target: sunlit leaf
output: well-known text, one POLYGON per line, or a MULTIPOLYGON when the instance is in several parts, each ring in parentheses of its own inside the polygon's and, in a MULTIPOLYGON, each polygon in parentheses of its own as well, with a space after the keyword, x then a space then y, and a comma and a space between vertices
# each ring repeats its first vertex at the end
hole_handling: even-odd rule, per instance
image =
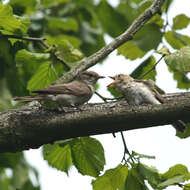
POLYGON ((177 15, 174 19, 173 17, 173 24, 172 28, 177 30, 178 29, 182 29, 187 27, 190 21, 190 18, 184 14, 179 14, 181 15, 177 15))
POLYGON ((139 172, 144 178, 144 179, 148 180, 149 184, 154 188, 156 188, 160 181, 158 170, 156 168, 145 165, 146 164, 139 163, 137 168, 139 172))
POLYGON ((57 76, 53 68, 52 67, 51 62, 45 62, 41 64, 37 71, 32 77, 29 81, 27 87, 27 89, 31 91, 31 90, 40 89, 45 87, 49 85, 58 78, 57 77, 57 76))
POLYGON ((71 150, 72 154, 73 162, 75 166, 82 175, 87 175, 95 177, 97 177, 103 169, 105 164, 104 150, 102 146, 99 141, 93 138, 87 137, 83 137, 81 138, 75 139, 75 141, 72 145, 71 150))
POLYGON ((145 54, 147 52, 145 52, 138 47, 135 43, 135 42, 132 41, 128 41, 118 48, 118 55, 122 55, 129 59, 134 60, 138 58, 142 58, 145 54))
POLYGON ((97 180, 92 181, 93 189, 94 190, 101 190, 99 189, 110 190, 123 189, 125 183, 126 177, 127 179, 128 170, 127 166, 119 164, 116 168, 107 170, 104 174, 96 179, 97 180))
POLYGON ((174 53, 170 54, 166 56, 165 57, 165 61, 168 66, 175 72, 185 73, 190 72, 190 46, 186 46, 182 48, 174 53))
POLYGON ((27 19, 16 16, 14 16, 12 10, 11 6, 7 5, 0 5, 0 31, 4 34, 15 34, 20 35, 25 34, 28 28, 29 22, 29 20, 27 19))
POLYGON ((175 49, 179 49, 183 47, 183 46, 190 45, 190 37, 189 37, 185 35, 183 35, 173 31, 169 31, 165 33, 164 36, 167 42, 175 49))
POLYGON ((71 149, 69 144, 67 144, 64 146, 60 146, 57 144, 52 145, 48 144, 43 146, 43 156, 45 160, 47 160, 49 165, 59 170, 66 172, 68 175, 68 172, 70 168, 72 165, 71 149))
POLYGON ((159 184, 158 187, 159 188, 163 189, 171 185, 176 185, 178 183, 184 182, 184 175, 179 175, 172 177, 165 181, 159 184))

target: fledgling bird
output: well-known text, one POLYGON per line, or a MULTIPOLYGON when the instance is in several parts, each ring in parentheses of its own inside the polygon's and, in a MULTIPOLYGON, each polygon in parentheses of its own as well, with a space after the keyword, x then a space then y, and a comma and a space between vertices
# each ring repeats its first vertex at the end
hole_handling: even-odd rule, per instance
POLYGON ((104 78, 105 77, 101 76, 95 72, 91 71, 84 71, 75 78, 72 82, 60 84, 53 84, 45 88, 39 90, 35 90, 31 91, 38 94, 36 95, 22 97, 18 97, 13 99, 15 101, 23 102, 27 102, 36 100, 40 102, 42 106, 46 107, 47 108, 54 108, 52 109, 67 107, 75 107, 83 104, 89 100, 92 96, 94 92, 94 87, 98 79, 104 78))
MULTIPOLYGON (((141 80, 135 79, 129 76, 129 75, 120 74, 118 75, 112 77, 111 78, 115 81, 108 85, 110 87, 114 87, 121 92, 124 97, 127 101, 129 105, 133 105, 152 104, 160 104, 164 103, 164 100, 162 96, 158 93, 154 87, 154 82, 150 80, 141 80)), ((179 132, 184 132, 184 131, 186 127, 184 122, 180 120, 179 120, 173 123, 172 123, 172 124, 176 130, 181 131, 179 132)))

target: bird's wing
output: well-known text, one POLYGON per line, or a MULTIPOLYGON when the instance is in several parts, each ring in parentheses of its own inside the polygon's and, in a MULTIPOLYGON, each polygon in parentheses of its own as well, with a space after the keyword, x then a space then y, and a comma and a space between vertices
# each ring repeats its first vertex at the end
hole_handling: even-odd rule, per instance
POLYGON ((73 81, 73 82, 61 84, 51 85, 43 89, 38 90, 34 90, 31 92, 42 94, 71 94, 77 96, 81 96, 85 95, 92 94, 92 92, 89 86, 82 82, 77 81, 73 81))
POLYGON ((135 79, 136 82, 139 82, 145 84, 153 93, 155 97, 160 103, 164 103, 164 99, 162 95, 155 89, 154 85, 154 81, 150 80, 141 80, 135 79))

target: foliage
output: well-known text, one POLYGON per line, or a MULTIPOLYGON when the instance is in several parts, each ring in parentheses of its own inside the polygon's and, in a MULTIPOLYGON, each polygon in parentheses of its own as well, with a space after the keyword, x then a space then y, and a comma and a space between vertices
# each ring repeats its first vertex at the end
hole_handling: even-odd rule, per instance
MULTIPOLYGON (((0 6, 0 84, 1 88, 0 93, 0 110, 3 111, 14 107, 11 101, 12 97, 19 96, 28 95, 31 90, 43 88, 51 83, 61 76, 80 61, 81 59, 94 53, 105 45, 104 35, 108 35, 114 38, 124 32, 130 25, 153 1, 129 0, 120 0, 116 7, 111 6, 110 2, 105 0, 101 0, 96 3, 92 0, 43 0, 39 1, 35 0, 11 0, 5 4, 2 0, 0 6), (39 40, 24 39, 25 35, 35 38, 39 40)), ((179 185, 183 186, 185 190, 189 188, 190 184, 183 185, 190 179, 190 174, 186 166, 179 164, 173 166, 166 172, 162 174, 155 168, 142 163, 140 159, 153 159, 154 157, 133 152, 132 157, 133 163, 130 158, 119 164, 114 168, 104 171, 105 161, 104 149, 99 141, 90 137, 84 137, 82 138, 70 139, 66 141, 59 141, 52 145, 45 145, 43 148, 43 156, 50 166, 56 168, 69 174, 69 170, 73 165, 83 175, 88 175, 94 177, 92 184, 94 190, 102 189, 108 190, 125 189, 148 190, 150 186, 155 189, 163 189, 172 185, 179 185)), ((184 35, 181 31, 189 26, 190 18, 186 15, 180 14, 173 18, 173 22, 169 24, 166 16, 173 0, 166 0, 162 10, 162 15, 156 15, 139 31, 134 36, 133 40, 127 42, 117 49, 117 54, 125 57, 132 65, 132 61, 142 57, 139 65, 130 75, 137 79, 156 65, 155 51, 163 56, 168 69, 173 75, 179 89, 189 89, 190 85, 190 81, 187 75, 190 70, 190 36, 184 35), (172 53, 168 50, 172 48, 172 53)), ((39 183, 34 185, 30 177, 30 173, 33 173, 38 183, 38 176, 37 171, 28 164, 24 158, 23 153, 5 153, 0 155, 0 189, 9 190, 15 189, 36 190, 40 189, 39 183), (11 175, 6 174, 8 167, 11 171, 11 175)), ((156 80, 156 70, 154 69, 142 78, 156 80)), ((114 96, 120 96, 120 94, 109 87, 110 92, 114 96)), ((184 135, 178 134, 181 138, 188 137, 190 133, 188 129, 184 135)))

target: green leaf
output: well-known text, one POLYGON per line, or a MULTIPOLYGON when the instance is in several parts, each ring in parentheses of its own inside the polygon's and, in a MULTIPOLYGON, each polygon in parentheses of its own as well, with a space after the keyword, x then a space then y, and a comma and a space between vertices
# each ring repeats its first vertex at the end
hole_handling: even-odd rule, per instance
POLYGON ((173 17, 173 24, 172 28, 176 30, 186 28, 188 25, 190 21, 190 18, 184 14, 179 14, 181 15, 177 15, 174 19, 173 17))
POLYGON ((54 70, 53 65, 51 65, 51 62, 44 62, 44 63, 40 65, 39 69, 37 71, 32 77, 29 81, 27 87, 27 89, 31 91, 31 90, 40 89, 45 87, 49 85, 58 78, 57 77, 57 76, 54 70))
POLYGON ((128 170, 127 166, 119 164, 116 168, 107 170, 103 175, 99 177, 95 180, 92 181, 93 189, 94 190, 99 190, 103 189, 106 190, 110 190, 123 189, 128 172, 128 170))
POLYGON ((176 131, 176 136, 180 137, 181 138, 186 138, 190 136, 190 123, 184 123, 186 124, 186 128, 184 132, 182 133, 178 131, 176 131))
POLYGON ((58 46, 56 47, 56 51, 55 53, 57 57, 67 63, 73 64, 71 63, 76 64, 73 62, 76 62, 82 59, 83 57, 83 56, 82 52, 72 46, 70 42, 66 40, 62 40, 58 46))
POLYGON ((140 49, 144 51, 148 51, 153 49, 157 49, 157 47, 161 41, 162 39, 162 33, 159 26, 155 24, 146 24, 141 30, 135 34, 134 39, 135 43, 140 49), (150 34, 151 32, 151 35, 146 35, 149 34, 150 34))
POLYGON ((82 41, 78 38, 74 36, 62 34, 54 36, 46 35, 47 43, 52 45, 56 44, 57 45, 62 45, 62 40, 68 40, 70 44, 73 44, 71 45, 75 48, 79 48, 82 44, 82 41))
POLYGON ((189 89, 190 87, 190 80, 185 74, 177 72, 173 72, 173 77, 175 81, 176 79, 177 83, 177 88, 182 89, 189 89))
POLYGON ((118 55, 122 55, 129 59, 134 60, 138 58, 142 58, 145 54, 147 52, 145 52, 138 47, 135 43, 134 41, 129 41, 125 43, 117 49, 118 53, 118 55))
POLYGON ((69 0, 40 0, 40 3, 45 6, 48 7, 54 5, 55 7, 56 4, 67 3, 71 1, 69 0))
POLYGON ((74 164, 78 170, 82 175, 87 175, 95 177, 97 177, 103 169, 105 164, 104 150, 102 146, 99 141, 93 138, 89 137, 81 137, 83 138, 78 138, 74 140, 76 141, 72 144, 71 149, 73 161, 74 164))
POLYGON ((128 175, 125 183, 125 187, 124 190, 148 190, 148 189, 145 184, 143 179, 142 176, 139 176, 136 170, 136 168, 132 168, 132 169, 128 171, 128 175))
POLYGON ((120 92, 114 88, 112 87, 107 87, 107 89, 111 94, 112 96, 117 97, 121 97, 122 96, 121 92, 120 92))
POLYGON ((137 168, 139 172, 144 178, 144 179, 148 180, 149 184, 154 188, 156 188, 160 181, 158 170, 156 168, 147 166, 147 165, 140 163, 139 163, 137 167, 137 168))
POLYGON ((173 31, 169 31, 165 33, 164 36, 167 42, 175 49, 179 49, 183 47, 183 46, 190 45, 190 37, 189 37, 185 35, 183 35, 173 31))
MULTIPOLYGON (((141 63, 130 75, 131 76, 134 78, 138 78, 147 71, 148 71, 153 68, 156 63, 156 61, 154 57, 152 56, 150 56, 150 57, 141 63)), ((155 81, 156 74, 156 70, 154 68, 153 70, 143 77, 143 79, 150 79, 155 81)))
POLYGON ((164 46, 158 50, 155 51, 155 52, 165 56, 165 55, 169 55, 170 53, 169 49, 165 46, 164 46))
POLYGON ((184 185, 184 189, 182 190, 189 190, 190 188, 190 183, 184 185))
POLYGON ((35 11, 36 6, 37 4, 37 0, 32 0, 28 1, 24 0, 12 0, 8 3, 13 7, 14 13, 14 14, 21 15, 25 13, 29 13, 33 11, 35 11))
POLYGON ((159 184, 158 187, 159 188, 163 189, 171 185, 176 185, 177 183, 184 182, 184 175, 177 175, 179 176, 175 176, 171 178, 170 178, 167 180, 159 184))
POLYGON ((64 18, 65 19, 57 18, 53 18, 51 17, 48 21, 47 28, 49 32, 55 34, 59 34, 65 31, 72 31, 77 32, 78 30, 78 25, 77 21, 73 18, 66 18, 68 19, 64 18))
POLYGON ((101 0, 97 7, 97 13, 100 21, 101 21, 103 29, 106 30, 104 31, 110 35, 110 36, 115 37, 119 35, 123 32, 124 32, 128 25, 128 23, 124 16, 121 14, 115 9, 111 6, 109 4, 107 1, 103 0, 102 2, 101 0))
POLYGON ((170 167, 168 171, 162 174, 161 175, 162 180, 166 180, 175 176, 183 175, 183 179, 185 180, 189 180, 190 178, 190 174, 186 166, 185 166, 181 164, 175 164, 177 165, 171 167, 171 169, 170 167))
POLYGON ((190 72, 190 46, 186 46, 182 48, 174 53, 170 54, 166 56, 165 57, 165 61, 168 66, 175 72, 185 73, 190 72))
POLYGON ((12 10, 11 6, 7 5, 0 5, 0 31, 4 34, 13 34, 22 35, 26 33, 28 28, 29 23, 29 19, 21 18, 23 17, 14 16, 12 10))
POLYGON ((33 53, 28 51, 24 49, 19 51, 18 51, 15 57, 16 64, 19 78, 21 79, 23 84, 26 84, 23 86, 26 86, 28 81, 37 70, 40 66, 43 63, 49 60, 50 56, 50 54, 46 53, 33 53))
POLYGON ((15 168, 20 162, 22 158, 23 160, 23 153, 19 152, 15 153, 1 153, 0 156, 0 165, 1 169, 3 167, 11 168, 15 168))
POLYGON ((49 165, 59 170, 66 172, 68 176, 68 172, 71 166, 72 166, 72 162, 71 149, 69 144, 67 144, 64 146, 60 146, 57 144, 52 145, 48 144, 43 146, 43 156, 45 160, 47 160, 49 165))

